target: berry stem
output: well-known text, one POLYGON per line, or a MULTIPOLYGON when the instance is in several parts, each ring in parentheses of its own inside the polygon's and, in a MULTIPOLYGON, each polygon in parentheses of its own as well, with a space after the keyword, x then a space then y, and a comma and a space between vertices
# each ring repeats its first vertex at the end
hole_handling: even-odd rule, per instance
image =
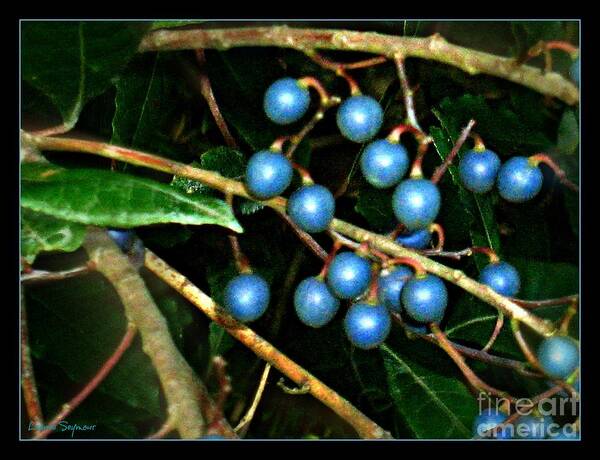
POLYGON ((578 48, 570 43, 563 41, 549 41, 545 43, 545 49, 550 50, 555 49, 563 51, 573 56, 577 56, 579 53, 579 48, 578 48))
POLYGON ((577 314, 578 310, 578 302, 572 302, 567 309, 560 323, 559 330, 561 334, 567 335, 572 318, 577 314))
POLYGON ((301 178, 303 185, 313 185, 314 183, 313 179, 312 178, 308 169, 295 162, 291 162, 292 166, 299 174, 301 178))
POLYGON ((478 253, 487 255, 490 263, 499 263, 500 259, 494 250, 488 247, 474 247, 470 248, 472 253, 478 253))
POLYGON ((573 304, 573 306, 577 307, 579 300, 579 295, 575 294, 575 295, 566 296, 558 298, 553 299, 533 300, 527 300, 512 298, 511 299, 513 302, 521 306, 531 309, 547 307, 554 306, 559 306, 567 304, 573 304))
POLYGON ((318 93, 320 97, 320 106, 328 106, 330 98, 329 94, 319 80, 314 77, 310 76, 306 76, 297 80, 298 84, 305 88, 311 88, 315 89, 318 93))
POLYGON ((337 75, 345 79, 349 86, 351 96, 358 96, 362 94, 359 86, 355 79, 350 76, 344 68, 339 68, 335 71, 337 75))
POLYGON ((513 334, 524 356, 533 368, 543 373, 541 366, 535 354, 530 348, 521 331, 520 326, 520 322, 516 319, 512 318, 510 322, 513 334))
POLYGON ((378 295, 379 279, 378 275, 380 270, 377 264, 373 264, 371 269, 372 273, 366 301, 368 304, 375 305, 378 303, 378 295))
POLYGON ((543 163, 550 167, 554 172, 558 178, 560 182, 568 188, 575 192, 579 193, 579 187, 568 179, 567 179, 565 171, 560 168, 551 157, 544 153, 538 153, 533 155, 528 158, 529 163, 533 166, 537 166, 541 163, 543 163))
POLYGON ((386 138, 389 142, 394 143, 399 143, 401 135, 406 132, 410 132, 419 143, 423 143, 427 136, 420 128, 413 126, 405 124, 399 124, 392 129, 386 138))
POLYGON ((437 243, 434 249, 436 251, 442 252, 445 242, 445 233, 443 228, 440 224, 436 223, 434 223, 430 225, 429 230, 430 233, 435 233, 437 236, 437 243))
POLYGON ((476 124, 475 120, 471 119, 466 126, 462 131, 451 151, 444 161, 434 172, 432 176, 431 181, 435 184, 437 184, 453 161, 469 135, 471 130, 476 124))
POLYGON ((323 280, 327 276, 328 270, 332 262, 336 255, 339 250, 344 245, 338 240, 334 240, 332 248, 328 255, 318 276, 319 279, 323 280))
POLYGON ((486 345, 482 348, 481 352, 488 352, 491 348, 497 339, 502 330, 504 323, 504 315, 502 312, 498 312, 498 315, 495 327, 486 345))
POLYGON ((410 170, 409 177, 412 179, 418 179, 423 177, 422 164, 424 156, 427 152, 430 141, 424 141, 419 144, 417 151, 417 155, 414 160, 410 170))
POLYGON ((415 272, 415 276, 419 278, 427 276, 427 270, 423 266, 423 265, 414 259, 410 257, 398 257, 392 258, 384 261, 384 268, 387 268, 391 266, 400 265, 407 265, 413 268, 415 272))
POLYGON ((291 136, 281 136, 273 141, 273 142, 268 149, 274 152, 280 152, 283 150, 283 146, 286 142, 291 140, 291 136))
POLYGON ((474 145, 473 150, 480 152, 486 151, 486 147, 481 136, 476 133, 472 132, 471 131, 470 136, 474 141, 474 145))

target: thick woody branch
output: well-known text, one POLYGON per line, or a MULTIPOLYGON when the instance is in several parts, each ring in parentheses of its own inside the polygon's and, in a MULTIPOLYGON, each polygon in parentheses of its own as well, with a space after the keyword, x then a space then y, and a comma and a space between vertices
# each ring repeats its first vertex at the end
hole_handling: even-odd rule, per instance
POLYGON ((392 436, 363 414, 351 404, 330 388, 281 352, 276 348, 245 325, 237 321, 216 305, 212 299, 194 285, 185 277, 171 267, 164 261, 150 251, 146 250, 145 266, 165 282, 176 290, 198 308, 212 320, 226 329, 229 334, 249 348, 259 357, 275 367, 298 385, 307 385, 310 389, 310 393, 330 408, 355 428, 358 434, 364 438, 388 438, 392 436))
POLYGON ((292 28, 285 26, 274 26, 270 27, 256 27, 217 29, 156 30, 149 33, 140 41, 139 52, 191 49, 215 49, 224 50, 235 47, 264 46, 271 46, 295 49, 305 53, 320 49, 327 50, 343 50, 367 52, 392 58, 399 54, 405 58, 413 57, 432 60, 456 67, 472 75, 486 74, 505 79, 529 88, 545 95, 555 97, 571 105, 579 102, 579 92, 576 86, 557 73, 544 71, 535 67, 517 64, 514 59, 494 55, 451 44, 438 34, 426 38, 394 36, 369 32, 292 28))
POLYGON ((84 247, 91 260, 95 262, 97 270, 105 276, 115 288, 123 303, 127 320, 136 326, 142 339, 143 350, 150 358, 156 370, 168 404, 168 414, 173 420, 176 428, 182 438, 196 439, 204 434, 205 424, 198 404, 196 378, 192 370, 177 349, 170 335, 166 321, 158 309, 138 272, 129 262, 127 258, 105 232, 99 229, 89 229, 84 242, 84 247))

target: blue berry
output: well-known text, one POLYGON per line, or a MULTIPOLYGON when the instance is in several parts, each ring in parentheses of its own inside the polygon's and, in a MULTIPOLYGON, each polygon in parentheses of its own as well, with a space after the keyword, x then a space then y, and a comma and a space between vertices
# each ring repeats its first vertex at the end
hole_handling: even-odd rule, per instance
POLYGON ((578 86, 580 85, 580 57, 578 56, 574 61, 571 66, 570 71, 570 76, 574 83, 578 86))
POLYGON ((377 188, 388 188, 398 184, 407 171, 409 166, 409 159, 407 150, 400 144, 391 142, 385 139, 381 139, 371 143, 366 147, 361 156, 360 165, 363 174, 368 183, 377 188))
POLYGON ((486 431, 490 430, 505 421, 509 417, 497 410, 489 408, 482 411, 476 418, 473 425, 473 435, 478 438, 486 437, 487 438, 493 437, 497 439, 508 439, 512 438, 512 425, 507 425, 501 429, 497 434, 490 433, 486 434, 486 431))
POLYGON ((571 375, 579 366, 579 349, 577 344, 573 339, 563 336, 554 336, 544 340, 538 348, 537 357, 542 368, 548 376, 558 379, 565 379, 571 375))
POLYGON ((303 280, 298 286, 295 292, 294 299, 295 310, 302 323, 315 328, 319 328, 330 322, 337 312, 340 304, 339 300, 333 295, 326 283, 314 277, 310 277, 303 280))
POLYGON ((480 273, 479 282, 488 286, 501 295, 509 297, 513 297, 520 291, 520 277, 518 271, 511 265, 505 262, 499 262, 495 263, 491 263, 485 267, 480 273))
POLYGON ((479 151, 475 150, 471 150, 462 157, 459 166, 459 175, 465 188, 476 193, 484 193, 489 191, 493 188, 501 163, 496 153, 490 150, 479 151))
POLYGON ((434 221, 438 214, 441 203, 441 197, 437 186, 431 181, 424 179, 407 179, 400 183, 395 190, 392 199, 393 210, 396 217, 400 222, 406 226, 409 231, 412 231, 426 228, 434 221))
POLYGON ((427 228, 417 230, 410 233, 402 234, 396 238, 396 242, 406 247, 416 249, 423 249, 428 246, 431 240, 431 234, 427 228))
POLYGON ((293 175, 293 169, 291 163, 285 156, 280 153, 264 150, 256 153, 251 157, 246 167, 245 182, 248 192, 258 199, 268 199, 281 194, 290 185, 293 175))
POLYGON ((390 271, 386 270, 381 272, 378 281, 378 296, 379 302, 391 310, 398 312, 401 310, 401 305, 400 296, 402 289, 406 283, 413 275, 413 271, 409 268, 405 266, 397 266, 390 271))
POLYGON ((371 279, 371 267, 368 260, 351 252, 343 252, 335 256, 328 269, 327 276, 327 283, 337 297, 344 299, 349 299, 357 297, 365 292, 371 279))
POLYGON ((554 422, 551 416, 538 417, 531 415, 526 415, 519 418, 515 425, 515 436, 521 439, 543 439, 547 437, 550 431, 551 426, 554 422))
POLYGON ((446 308, 448 299, 447 292, 444 282, 438 277, 434 275, 428 274, 421 277, 414 277, 407 282, 402 289, 401 298, 402 304, 407 314, 414 320, 421 323, 440 322, 442 319, 446 308))
POLYGON ((391 319, 388 309, 382 305, 372 305, 363 303, 354 304, 349 308, 344 321, 344 329, 351 343, 357 347, 363 349, 371 349, 376 347, 383 343, 389 334, 391 327, 391 319))
POLYGON ((224 305, 226 309, 233 317, 242 322, 250 322, 255 320, 264 314, 268 306, 270 298, 270 293, 269 286, 263 278, 255 274, 241 274, 229 281, 225 289, 224 299, 224 305))
POLYGON ((360 143, 368 141, 376 135, 381 127, 383 120, 383 111, 379 103, 374 99, 368 96, 359 95, 351 97, 345 100, 341 105, 337 113, 337 124, 343 136, 352 141, 360 143))
POLYGON ((527 157, 518 157, 510 158, 499 170, 497 180, 497 185, 500 195, 508 201, 518 203, 524 202, 530 200, 536 196, 541 189, 543 180, 543 174, 537 166, 531 165, 527 157))
POLYGON ((300 119, 306 112, 310 103, 310 97, 309 90, 301 86, 298 81, 292 78, 283 78, 274 82, 267 90, 264 99, 264 110, 269 119, 278 124, 283 125, 292 123, 300 119))
POLYGON ((135 235, 133 231, 129 230, 108 229, 108 234, 112 240, 116 243, 123 252, 127 253, 132 249, 135 239, 135 235))
POLYGON ((323 186, 319 185, 306 185, 293 192, 288 201, 287 206, 287 212, 292 221, 298 225, 303 230, 310 233, 315 233, 323 231, 327 229, 333 218, 335 210, 335 199, 329 190, 323 186))
POLYGON ((211 434, 203 436, 198 439, 206 440, 223 440, 228 439, 223 436, 216 434, 211 434))

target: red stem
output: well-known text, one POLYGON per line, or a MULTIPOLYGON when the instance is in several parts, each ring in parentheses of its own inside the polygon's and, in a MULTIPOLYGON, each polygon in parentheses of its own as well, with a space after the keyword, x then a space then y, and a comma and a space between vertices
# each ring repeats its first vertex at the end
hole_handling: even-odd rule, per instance
POLYGON ((443 228, 440 224, 436 223, 434 223, 430 225, 429 229, 430 233, 435 233, 437 236, 437 244, 434 249, 434 250, 438 251, 442 251, 445 243, 445 233, 443 228))
POLYGON ((498 263, 500 260, 494 250, 488 247, 472 247, 471 249, 472 253, 479 253, 487 255, 489 259, 490 263, 498 263))
POLYGON ((539 163, 543 163, 550 167, 554 171, 560 182, 570 189, 575 192, 579 192, 579 187, 568 179, 567 179, 565 171, 560 168, 554 161, 554 160, 544 153, 538 153, 529 157, 529 163, 536 167, 539 163))
POLYGON ((386 261, 383 266, 387 267, 397 265, 408 265, 412 267, 415 272, 415 276, 423 276, 427 274, 427 272, 423 265, 414 259, 409 257, 396 257, 398 258, 393 258, 386 261))
MULTIPOLYGON (((97 373, 74 398, 64 405, 60 412, 49 422, 48 426, 56 426, 77 408, 103 381, 119 361, 132 342, 136 334, 136 329, 133 325, 129 325, 126 332, 117 348, 102 366, 97 373)), ((45 438, 55 430, 48 429, 38 433, 33 439, 41 439, 45 438)))
POLYGON ((328 269, 336 255, 339 250, 342 246, 341 242, 335 239, 331 250, 324 262, 322 269, 317 277, 324 279, 327 275, 328 269))

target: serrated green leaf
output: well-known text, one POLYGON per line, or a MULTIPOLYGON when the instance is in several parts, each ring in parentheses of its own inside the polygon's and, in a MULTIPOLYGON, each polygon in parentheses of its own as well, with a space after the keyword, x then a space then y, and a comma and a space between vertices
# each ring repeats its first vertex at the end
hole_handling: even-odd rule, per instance
POLYGON ((57 251, 72 252, 79 248, 84 240, 85 232, 85 227, 84 225, 56 218, 45 214, 39 213, 23 208, 21 215, 21 254, 29 264, 33 263, 37 255, 42 252, 57 251))
POLYGON ((64 124, 68 127, 74 126, 83 107, 88 100, 102 93, 111 83, 111 79, 121 71, 127 62, 136 52, 139 41, 150 25, 146 23, 50 21, 27 21, 22 24, 21 36, 22 52, 22 74, 24 79, 47 95, 53 102, 61 113, 64 124))
MULTIPOLYGON (((57 364, 73 381, 83 384, 93 377, 121 340, 125 332, 126 322, 121 302, 111 284, 99 275, 93 274, 50 284, 30 287, 27 291, 27 311, 31 350, 35 358, 57 364)), ((132 407, 142 410, 151 415, 160 415, 160 387, 158 378, 149 358, 143 353, 140 341, 135 341, 97 390, 132 407)))
POLYGON ((436 356, 429 351, 430 359, 424 358, 424 353, 413 355, 415 349, 423 343, 411 343, 410 353, 393 351, 387 344, 380 347, 387 373, 389 388, 397 409, 418 439, 429 439, 472 438, 471 425, 477 413, 477 403, 466 387, 456 375, 445 375, 440 372, 441 362, 436 362, 436 356))
POLYGON ((65 169, 54 166, 26 164, 22 166, 22 187, 21 202, 24 207, 60 218, 80 223, 103 226, 125 228, 160 223, 177 223, 195 225, 211 224, 223 226, 237 232, 244 231, 234 217, 229 206, 222 200, 211 197, 186 195, 169 186, 147 179, 111 171, 87 169, 65 169))

